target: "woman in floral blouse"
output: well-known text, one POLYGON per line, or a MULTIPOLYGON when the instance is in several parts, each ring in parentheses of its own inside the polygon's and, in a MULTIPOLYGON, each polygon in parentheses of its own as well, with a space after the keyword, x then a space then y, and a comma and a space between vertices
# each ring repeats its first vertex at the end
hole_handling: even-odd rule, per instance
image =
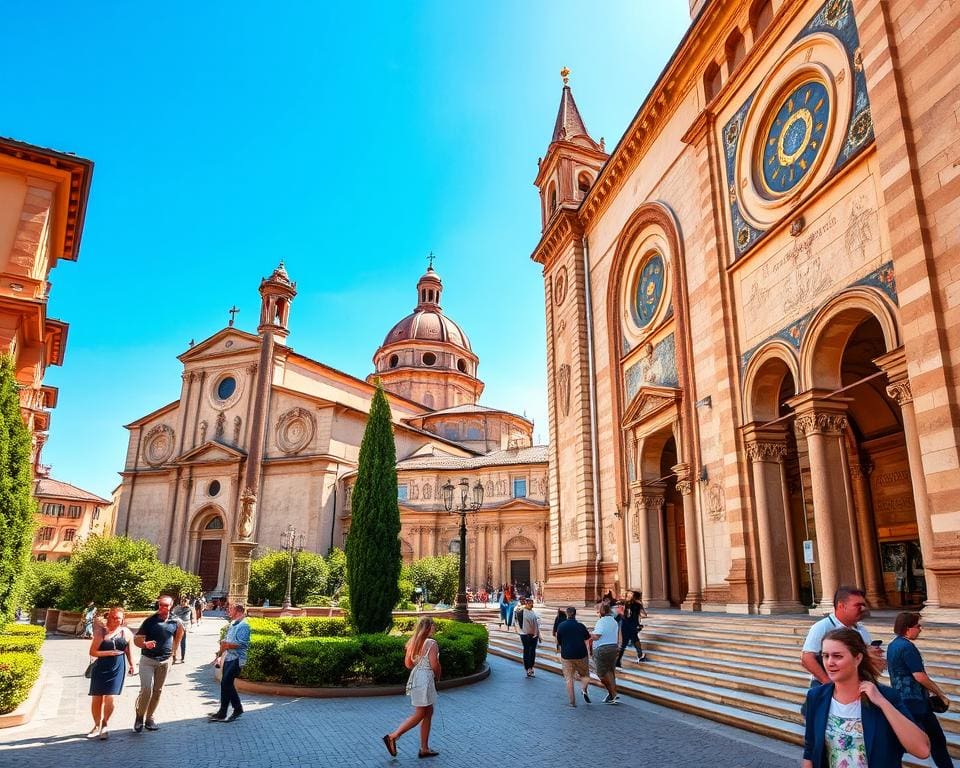
POLYGON ((846 628, 830 631, 824 638, 822 646, 823 664, 831 682, 811 689, 807 692, 806 727, 802 768, 899 768, 905 751, 922 760, 930 755, 930 745, 927 736, 915 723, 895 690, 877 684, 877 670, 859 632, 846 628))

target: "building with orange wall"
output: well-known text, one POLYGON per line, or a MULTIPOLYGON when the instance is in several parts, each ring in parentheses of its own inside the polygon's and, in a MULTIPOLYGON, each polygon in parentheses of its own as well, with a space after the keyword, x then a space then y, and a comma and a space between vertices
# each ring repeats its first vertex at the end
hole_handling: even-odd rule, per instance
POLYGON ((38 522, 32 549, 32 559, 42 561, 68 561, 74 548, 82 540, 92 535, 110 535, 113 526, 111 502, 70 484, 42 475, 36 480, 34 493, 38 506, 38 522))

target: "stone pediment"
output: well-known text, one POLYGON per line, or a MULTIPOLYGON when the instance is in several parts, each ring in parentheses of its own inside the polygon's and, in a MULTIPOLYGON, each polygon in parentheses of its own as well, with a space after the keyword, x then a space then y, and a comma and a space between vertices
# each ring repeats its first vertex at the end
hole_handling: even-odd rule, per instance
POLYGON ((650 419, 671 408, 675 408, 680 402, 682 395, 681 389, 652 386, 643 386, 637 392, 626 409, 621 425, 623 429, 627 429, 650 419))
POLYGON ((180 464, 225 463, 234 463, 246 457, 246 453, 234 447, 223 444, 216 441, 207 441, 207 442, 179 456, 175 461, 180 464))
POLYGON ((196 344, 178 357, 180 361, 185 363, 209 357, 217 357, 236 354, 242 352, 259 348, 259 337, 232 327, 223 329, 212 336, 196 344))

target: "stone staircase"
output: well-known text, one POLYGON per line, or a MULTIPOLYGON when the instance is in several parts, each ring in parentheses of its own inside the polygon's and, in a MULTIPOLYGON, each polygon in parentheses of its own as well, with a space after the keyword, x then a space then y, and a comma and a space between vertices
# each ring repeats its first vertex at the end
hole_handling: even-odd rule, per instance
MULTIPOLYGON (((619 693, 628 695, 799 745, 803 742, 803 719, 799 711, 810 679, 799 663, 802 644, 813 618, 808 616, 770 617, 655 611, 645 620, 641 639, 648 661, 637 664, 633 648, 624 654, 624 667, 617 672, 619 693)), ((960 626, 925 623, 919 645, 927 671, 952 699, 953 709, 939 717, 953 758, 960 757, 960 626)), ((499 614, 482 610, 470 612, 475 621, 485 621, 490 631, 490 653, 518 662, 522 661, 522 648, 517 634, 498 628, 499 614)), ((537 668, 561 674, 560 660, 552 640, 551 630, 556 609, 539 608, 545 641, 538 649, 537 668)), ((873 637, 888 645, 892 638, 893 615, 884 615, 865 622, 873 637)), ((588 607, 578 618, 590 627, 596 619, 588 607)), ((906 765, 925 765, 906 761, 906 765)))

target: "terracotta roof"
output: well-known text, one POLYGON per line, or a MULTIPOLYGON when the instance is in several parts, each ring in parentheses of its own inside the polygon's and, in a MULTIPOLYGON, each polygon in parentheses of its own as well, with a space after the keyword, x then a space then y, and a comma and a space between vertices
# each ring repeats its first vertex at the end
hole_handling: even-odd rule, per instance
POLYGON ((422 456, 403 460, 397 463, 397 470, 422 470, 426 469, 447 470, 468 470, 477 468, 541 463, 545 464, 548 460, 548 446, 540 445, 526 448, 501 450, 475 457, 469 458, 446 456, 422 456))
POLYGON ((34 493, 34 497, 52 497, 78 500, 98 503, 106 505, 109 501, 68 483, 49 478, 41 478, 36 481, 34 493))
POLYGON ((581 117, 569 85, 564 85, 559 109, 552 137, 552 142, 561 141, 568 141, 577 136, 585 136, 589 138, 589 134, 581 117))

